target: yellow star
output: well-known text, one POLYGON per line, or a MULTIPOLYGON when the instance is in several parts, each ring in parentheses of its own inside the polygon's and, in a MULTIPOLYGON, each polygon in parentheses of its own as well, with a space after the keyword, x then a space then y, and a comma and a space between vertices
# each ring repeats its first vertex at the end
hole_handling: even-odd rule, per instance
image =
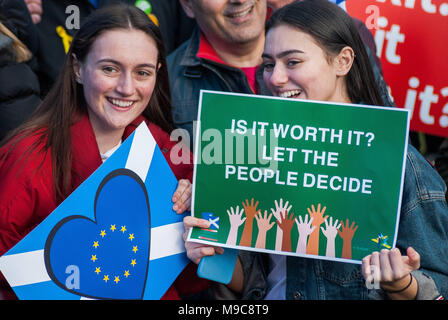
POLYGON ((135 254, 138 250, 137 246, 133 246, 132 252, 133 251, 135 254))
POLYGON ((110 229, 113 233, 116 229, 116 227, 114 223, 113 226, 112 224, 110 229))
POLYGON ((96 267, 95 271, 93 272, 97 273, 97 276, 101 271, 100 267, 96 267))
POLYGON ((122 231, 124 233, 126 231, 126 227, 124 226, 122 226, 120 231, 122 231))
POLYGON ((131 265, 134 267, 136 263, 136 259, 132 259, 131 261, 131 265))
POLYGON ((116 283, 118 283, 120 281, 119 276, 115 276, 114 281, 116 283))
POLYGON ((93 247, 97 248, 99 246, 98 241, 94 241, 93 246, 93 247))
POLYGON ((103 239, 106 234, 105 230, 101 230, 101 234, 100 232, 101 237, 103 237, 103 239))
POLYGON ((130 234, 129 237, 130 240, 132 241, 134 238, 134 234, 130 234))
POLYGON ((92 255, 91 259, 94 263, 97 259, 96 255, 92 255))
POLYGON ((124 275, 126 278, 130 275, 129 270, 126 270, 124 274, 124 275))
POLYGON ((109 276, 107 275, 106 274, 103 278, 103 279, 107 284, 108 279, 109 281, 109 276))

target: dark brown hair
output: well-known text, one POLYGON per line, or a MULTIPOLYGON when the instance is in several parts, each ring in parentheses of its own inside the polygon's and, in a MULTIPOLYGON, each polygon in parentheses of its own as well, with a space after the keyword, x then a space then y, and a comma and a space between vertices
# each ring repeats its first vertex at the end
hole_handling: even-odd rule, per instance
POLYGON ((122 4, 114 4, 94 11, 86 20, 74 36, 71 46, 58 78, 50 91, 30 119, 16 130, 3 141, 2 146, 13 140, 12 147, 23 138, 42 132, 37 143, 28 152, 33 152, 37 146, 45 143, 42 151, 47 152, 51 149, 53 183, 57 201, 62 201, 71 191, 72 160, 71 147, 71 134, 70 129, 73 123, 78 120, 80 116, 87 113, 87 107, 82 86, 76 82, 76 77, 73 66, 73 54, 79 61, 84 62, 94 42, 103 32, 115 29, 134 29, 143 31, 155 41, 158 51, 158 63, 160 67, 157 71, 157 78, 154 90, 148 105, 142 114, 146 118, 160 127, 169 134, 173 129, 170 95, 165 49, 160 31, 143 11, 133 6, 122 4), (18 140, 12 138, 19 134, 18 140))

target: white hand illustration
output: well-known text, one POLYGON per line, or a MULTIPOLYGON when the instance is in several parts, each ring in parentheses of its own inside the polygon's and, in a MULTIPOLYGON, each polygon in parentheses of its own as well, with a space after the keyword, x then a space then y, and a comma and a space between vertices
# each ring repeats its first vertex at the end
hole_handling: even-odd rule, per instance
MULTIPOLYGON (((271 211, 275 218, 279 221, 281 221, 281 213, 286 211, 290 212, 292 205, 289 206, 289 201, 286 201, 284 205, 283 204, 283 199, 280 199, 279 204, 276 199, 275 202, 275 210, 271 207, 271 211)), ((283 232, 279 226, 277 224, 276 239, 275 246, 275 250, 281 250, 282 248, 282 244, 283 232)))
POLYGON ((338 229, 339 229, 341 225, 340 222, 338 225, 339 220, 337 218, 333 225, 333 219, 331 216, 328 223, 328 219, 325 220, 325 229, 321 226, 322 233, 326 236, 327 240, 326 255, 328 257, 335 257, 335 239, 338 233, 338 229))

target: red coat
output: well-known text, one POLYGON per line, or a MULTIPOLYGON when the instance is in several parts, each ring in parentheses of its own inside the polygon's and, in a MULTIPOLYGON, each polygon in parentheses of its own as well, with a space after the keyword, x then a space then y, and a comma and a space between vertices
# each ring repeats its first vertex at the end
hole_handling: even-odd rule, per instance
MULTIPOLYGON (((50 214, 60 203, 56 202, 52 178, 52 160, 49 152, 39 152, 41 144, 28 156, 27 152, 28 148, 38 141, 39 134, 22 139, 11 151, 7 145, 0 150, 0 200, 0 255, 4 254, 50 214), (2 156, 9 151, 6 157, 2 156)), ((92 127, 86 114, 71 127, 72 143, 72 192, 100 166, 102 162, 92 127)), ((191 262, 165 294, 162 299, 174 299, 200 291, 206 288, 208 282, 197 277, 195 273, 197 269, 191 262)), ((146 121, 151 132, 177 179, 192 179, 192 157, 190 153, 190 164, 184 164, 174 165, 170 160, 169 153, 175 142, 171 141, 169 135, 156 125, 146 121)), ((14 293, 0 272, 0 298, 15 298, 14 293)), ((123 140, 129 136, 144 119, 141 115, 125 129, 123 140)))

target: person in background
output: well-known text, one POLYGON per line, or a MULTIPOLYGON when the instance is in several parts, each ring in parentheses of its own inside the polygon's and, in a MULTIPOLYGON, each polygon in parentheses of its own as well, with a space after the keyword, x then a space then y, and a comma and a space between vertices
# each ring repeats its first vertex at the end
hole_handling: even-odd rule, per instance
MULTIPOLYGON (((369 299, 438 299, 448 294, 448 209, 445 197, 446 186, 433 167, 409 144, 407 156, 398 233, 396 247, 375 252, 363 258, 362 265, 298 257, 240 251, 231 282, 227 286, 227 297, 247 299, 369 299), (377 290, 369 290, 365 284, 376 280, 381 287, 377 290)), ((263 54, 263 75, 265 83, 274 96, 287 96, 294 99, 329 101, 340 103, 382 105, 382 99, 363 42, 351 19, 342 9, 326 0, 306 0, 288 5, 273 13, 266 27, 266 42, 263 54)), ((187 254, 194 263, 199 263, 202 257, 222 253, 224 249, 186 241, 187 254)), ((209 228, 210 221, 189 216, 184 218, 185 239, 191 227, 209 228)), ((214 288, 219 289, 224 286, 217 284, 214 288)))
MULTIPOLYGON (((0 107, 0 140, 4 139, 10 131, 16 128, 29 118, 41 101, 39 96, 40 92, 39 83, 37 77, 28 64, 32 57, 32 53, 27 47, 6 25, 11 25, 14 30, 14 19, 8 20, 6 16, 2 16, 4 7, 0 5, 0 107)), ((6 8, 8 14, 10 12, 9 8, 6 8)))
MULTIPOLYGON (((142 11, 132 6, 122 4, 97 10, 85 22, 75 36, 57 81, 31 118, 18 128, 0 146, 0 256, 12 247, 43 220, 74 190, 107 159, 134 130, 141 122, 146 122, 152 134, 179 182, 173 197, 173 209, 180 214, 190 207, 192 165, 182 164, 175 165, 170 160, 169 153, 174 144, 168 137, 173 127, 171 112, 170 95, 164 46, 159 30, 142 11)), ((165 294, 164 299, 176 299, 202 289, 208 283, 196 278, 194 266, 190 264, 165 294)), ((0 282, 0 294, 2 298, 14 298, 14 294, 3 278, 0 282)))

